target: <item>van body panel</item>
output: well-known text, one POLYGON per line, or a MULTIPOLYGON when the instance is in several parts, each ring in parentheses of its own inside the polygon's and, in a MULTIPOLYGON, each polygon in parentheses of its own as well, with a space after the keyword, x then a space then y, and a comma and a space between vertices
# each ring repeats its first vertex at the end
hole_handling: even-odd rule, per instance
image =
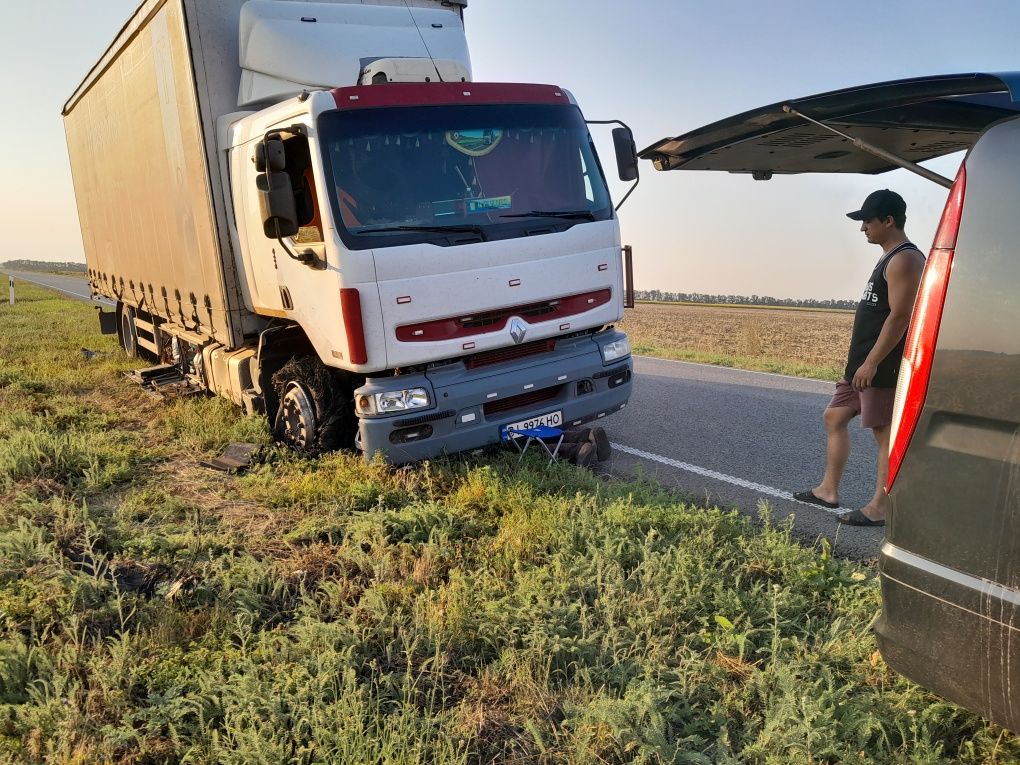
POLYGON ((875 627, 882 654, 891 667, 949 699, 1009 728, 1016 729, 1020 720, 1020 699, 1015 692, 1020 651, 1020 603, 1018 592, 981 579, 964 575, 946 566, 913 554, 885 542, 880 559, 883 601, 883 612, 875 627))
POLYGON ((1007 728, 1020 731, 1020 299, 1020 183, 1020 74, 934 76, 852 88, 762 107, 654 144, 640 154, 660 169, 708 169, 751 173, 765 180, 773 173, 834 172, 880 173, 896 166, 790 111, 786 106, 914 163, 966 148, 966 193, 925 402, 892 490, 886 541, 878 558, 884 610, 875 627, 881 652, 892 669, 1007 728))
POLYGON ((966 157, 967 191, 925 405, 890 496, 891 508, 886 545, 880 557, 883 614, 876 627, 881 649, 890 666, 916 681, 1010 729, 1020 729, 1020 617, 1020 303, 1015 298, 1020 278, 1020 216, 1016 215, 1020 154, 1020 118, 989 127, 966 157))

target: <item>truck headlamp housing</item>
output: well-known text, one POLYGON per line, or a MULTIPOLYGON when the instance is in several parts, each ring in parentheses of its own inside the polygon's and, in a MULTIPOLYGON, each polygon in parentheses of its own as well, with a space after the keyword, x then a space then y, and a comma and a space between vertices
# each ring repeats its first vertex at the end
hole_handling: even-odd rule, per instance
POLYGON ((629 356, 631 351, 629 340, 625 338, 622 338, 602 346, 602 353, 605 364, 629 356))
POLYGON ((431 405, 430 397, 427 389, 419 387, 415 388, 377 393, 358 394, 355 399, 356 409, 360 416, 369 416, 387 414, 397 412, 427 408, 431 405))
POLYGON ((375 411, 380 414, 426 408, 431 404, 427 390, 423 388, 413 388, 404 390, 383 392, 373 395, 375 411))

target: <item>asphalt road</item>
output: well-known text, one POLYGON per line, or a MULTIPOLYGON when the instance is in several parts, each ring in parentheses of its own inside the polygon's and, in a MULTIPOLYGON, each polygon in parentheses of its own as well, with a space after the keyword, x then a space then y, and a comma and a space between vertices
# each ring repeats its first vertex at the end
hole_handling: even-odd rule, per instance
MULTIPOLYGON (((795 514, 795 535, 808 544, 826 536, 839 556, 867 560, 877 557, 883 536, 883 529, 848 527, 837 523, 836 513, 793 500, 791 493, 813 487, 820 480, 824 467, 825 434, 820 417, 834 389, 833 383, 638 356, 634 361, 635 374, 634 391, 626 409, 603 422, 616 449, 607 469, 619 475, 641 472, 703 504, 733 507, 757 518, 762 501, 768 504, 776 520, 795 514)), ((852 454, 841 487, 841 502, 846 509, 864 506, 874 493, 876 446, 872 435, 856 422, 851 425, 852 454)))
MULTIPOLYGON (((847 527, 837 523, 835 513, 792 500, 792 493, 815 486, 824 468, 824 433, 820 416, 834 388, 833 383, 636 356, 634 392, 627 408, 603 422, 614 445, 614 457, 601 467, 617 475, 641 474, 653 477, 698 503, 735 508, 756 518, 764 501, 777 521, 793 514, 795 535, 809 544, 827 536, 836 555, 863 560, 876 558, 883 536, 883 529, 847 527)), ((852 453, 843 482, 841 500, 845 508, 861 507, 869 500, 874 489, 875 444, 871 433, 851 424, 852 453)), ((90 300, 87 282, 79 278, 37 273, 11 272, 17 278, 50 287, 79 300, 90 300)), ((90 301, 109 306, 110 301, 90 301)))
MULTIPOLYGON (((116 303, 104 298, 93 300, 90 295, 90 289, 86 278, 36 272, 10 271, 4 271, 7 275, 14 276, 16 280, 20 280, 48 287, 72 298, 89 302, 108 308, 114 307, 116 303)), ((0 290, 0 299, 7 299, 8 295, 6 290, 0 290)))

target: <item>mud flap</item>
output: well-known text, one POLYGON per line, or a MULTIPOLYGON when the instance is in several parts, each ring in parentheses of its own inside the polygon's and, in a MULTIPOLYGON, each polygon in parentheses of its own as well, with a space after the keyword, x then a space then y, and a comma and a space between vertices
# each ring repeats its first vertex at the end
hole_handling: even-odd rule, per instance
POLYGON ((101 334, 108 335, 117 334, 118 330, 117 312, 113 311, 107 312, 97 308, 101 334))

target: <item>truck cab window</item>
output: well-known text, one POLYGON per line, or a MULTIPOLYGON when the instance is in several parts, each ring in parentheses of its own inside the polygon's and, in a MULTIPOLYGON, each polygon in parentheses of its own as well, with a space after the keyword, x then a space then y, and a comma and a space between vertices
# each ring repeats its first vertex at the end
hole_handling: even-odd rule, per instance
POLYGON ((542 218, 544 231, 562 230, 593 221, 610 219, 613 215, 605 180, 592 150, 587 128, 574 106, 500 104, 496 105, 413 108, 398 107, 330 112, 319 118, 328 184, 335 191, 331 199, 342 240, 352 249, 381 248, 418 242, 443 242, 451 231, 472 231, 486 239, 521 237, 536 229, 535 218, 542 218), (549 213, 572 213, 557 218, 549 213))
POLYGON ((293 135, 284 139, 284 146, 286 158, 286 171, 290 179, 295 198, 299 227, 298 232, 293 238, 296 243, 302 244, 322 242, 323 238, 320 210, 316 192, 307 137, 303 135, 293 135))

